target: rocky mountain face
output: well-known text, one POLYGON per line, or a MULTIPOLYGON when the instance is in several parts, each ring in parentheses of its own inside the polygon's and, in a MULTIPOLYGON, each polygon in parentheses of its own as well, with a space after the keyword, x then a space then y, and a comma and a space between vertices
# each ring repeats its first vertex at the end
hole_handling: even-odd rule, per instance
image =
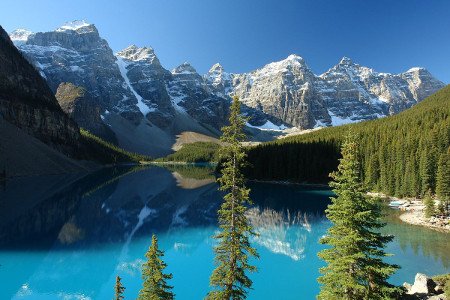
POLYGON ((172 70, 172 79, 167 85, 169 94, 172 100, 172 104, 178 109, 183 112, 185 112, 197 120, 204 124, 207 124, 217 129, 224 125, 227 117, 229 102, 227 98, 221 97, 213 93, 203 79, 191 65, 187 63, 184 63, 172 70))
MULTIPOLYGON (((194 131, 210 135, 217 135, 220 128, 224 124, 229 100, 218 96, 211 92, 203 77, 187 64, 182 64, 171 72, 163 68, 153 50, 148 47, 139 48, 133 45, 114 54, 106 41, 100 37, 95 26, 81 21, 74 21, 50 32, 34 33, 24 30, 16 31, 10 34, 16 45, 47 81, 55 94, 60 85, 67 82, 84 89, 89 100, 77 101, 76 109, 70 109, 70 115, 82 126, 96 134, 117 143, 127 150, 158 156, 168 154, 177 134, 186 131, 194 131), (115 135, 111 138, 110 130, 115 135), (90 108, 86 103, 91 101, 90 108), (91 115, 85 116, 89 111, 91 115)), ((57 97, 67 92, 68 85, 63 87, 57 97)))
POLYGON ((237 95, 245 105, 262 111, 273 117, 277 118, 286 124, 302 128, 312 128, 315 124, 315 118, 326 119, 327 113, 322 99, 315 88, 313 84, 315 76, 300 56, 292 55, 282 61, 269 64, 263 68, 246 74, 240 74, 232 75, 232 87, 233 93, 237 95))
MULTIPOLYGON (((132 45, 114 54, 107 42, 101 38, 95 26, 81 21, 74 21, 50 32, 35 33, 25 30, 17 30, 10 35, 16 45, 47 81, 55 94, 62 83, 68 82, 85 90, 89 100, 77 101, 69 113, 83 127, 118 144, 128 150, 158 156, 169 153, 177 135, 185 131, 193 131, 209 135, 217 135, 221 126, 225 124, 231 95, 238 95, 243 104, 243 112, 250 118, 248 129, 253 136, 261 137, 260 133, 274 132, 280 134, 284 128, 295 127, 302 129, 337 125, 391 115, 406 109, 444 86, 423 68, 414 68, 400 74, 380 73, 354 63, 345 57, 335 66, 320 76, 315 75, 300 56, 291 55, 284 60, 272 63, 252 72, 240 74, 227 73, 220 64, 215 64, 208 73, 202 76, 187 62, 170 71, 163 67, 152 48, 132 45)), ((274 136, 267 133, 263 140, 274 136)))
POLYGON ((391 115, 402 111, 410 107, 445 86, 443 83, 437 80, 426 70, 422 68, 413 68, 403 73, 397 74, 379 73, 369 68, 361 66, 352 62, 349 58, 344 57, 337 65, 320 76, 318 82, 318 86, 322 92, 323 98, 329 110, 330 115, 336 122, 371 119, 383 116, 391 115))
MULTIPOLYGON (((93 105, 101 108, 101 114, 107 110, 122 115, 135 124, 139 122, 141 114, 133 102, 134 96, 127 87, 116 64, 116 58, 105 40, 101 39, 96 28, 92 25, 80 22, 68 25, 51 32, 39 33, 27 33, 26 38, 21 35, 19 48, 25 56, 36 68, 46 80, 52 91, 56 93, 58 86, 65 81, 86 89, 92 97, 93 105)), ((105 137, 108 132, 98 132, 102 125, 98 123, 82 124, 95 133, 105 137)), ((98 117, 91 117, 92 121, 100 119, 98 117)), ((16 37, 18 32, 14 32, 11 36, 16 37)), ((92 113, 97 113, 96 109, 92 113)))
POLYGON ((162 67, 153 50, 147 47, 139 48, 134 45, 132 45, 117 53, 117 64, 122 75, 126 82, 128 87, 132 90, 137 101, 137 105, 142 114, 149 120, 150 120, 157 126, 164 128, 168 127, 171 123, 175 115, 175 111, 172 105, 171 100, 166 88, 166 82, 171 80, 171 73, 162 67))
POLYGON ((227 94, 231 93, 239 96, 242 102, 248 106, 262 111, 270 116, 278 118, 285 124, 303 129, 308 129, 313 127, 338 125, 392 115, 410 107, 445 86, 442 82, 434 78, 425 68, 414 68, 400 74, 379 73, 369 68, 353 63, 350 59, 345 57, 335 66, 320 76, 314 75, 303 59, 296 55, 291 55, 284 60, 269 64, 253 72, 241 74, 224 74, 223 69, 215 65, 205 77, 209 81, 211 86, 216 87, 219 93, 227 94))
POLYGON ((58 102, 63 111, 75 121, 81 128, 90 128, 91 132, 95 134, 102 135, 109 141, 116 142, 114 133, 109 128, 105 123, 104 125, 101 115, 101 107, 96 102, 90 93, 85 88, 76 86, 71 83, 61 83, 58 87, 55 95, 58 102))
POLYGON ((77 124, 68 117, 61 109, 53 93, 48 87, 45 81, 34 68, 22 55, 14 46, 6 32, 0 26, 0 118, 14 125, 45 143, 70 152, 70 146, 77 144, 80 137, 77 124))

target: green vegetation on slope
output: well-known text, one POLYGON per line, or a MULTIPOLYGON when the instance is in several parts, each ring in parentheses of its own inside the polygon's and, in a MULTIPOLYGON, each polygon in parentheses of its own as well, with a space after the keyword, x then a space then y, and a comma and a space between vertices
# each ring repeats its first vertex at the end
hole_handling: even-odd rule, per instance
POLYGON ((163 158, 158 159, 157 161, 164 162, 185 162, 189 163, 210 162, 218 162, 218 152, 220 145, 216 143, 210 142, 196 142, 194 143, 184 144, 178 151, 163 158))
POLYGON ((268 180, 287 180, 313 182, 329 182, 328 174, 337 169, 339 155, 339 149, 344 138, 350 129, 359 136, 360 152, 359 158, 362 166, 362 178, 366 188, 398 196, 422 196, 429 190, 435 194, 439 159, 448 151, 450 144, 450 87, 449 85, 415 106, 397 115, 376 120, 343 126, 322 129, 311 133, 290 137, 250 148, 248 152, 248 159, 251 166, 245 171, 249 178, 268 180))
POLYGON ((85 146, 88 153, 86 153, 87 159, 92 159, 101 163, 109 163, 116 164, 114 163, 133 162, 149 161, 152 159, 147 156, 129 152, 110 143, 105 141, 97 136, 84 129, 80 128, 80 132, 85 146))

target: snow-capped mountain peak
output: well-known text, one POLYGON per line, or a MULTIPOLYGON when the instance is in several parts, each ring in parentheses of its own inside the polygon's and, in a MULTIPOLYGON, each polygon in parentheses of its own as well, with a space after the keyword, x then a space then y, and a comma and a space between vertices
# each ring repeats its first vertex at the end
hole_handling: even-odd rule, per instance
POLYGON ((288 65, 299 66, 307 67, 304 59, 300 56, 295 54, 291 54, 286 59, 279 61, 270 63, 263 68, 269 67, 270 68, 283 68, 288 65))
POLYGON ((198 74, 194 67, 189 63, 188 62, 184 62, 184 63, 178 66, 171 71, 173 75, 174 74, 198 74))
POLYGON ((342 58, 339 63, 339 65, 352 65, 353 63, 353 61, 349 58, 345 56, 343 57, 342 58))
POLYGON ((288 56, 285 60, 285 61, 289 61, 303 63, 304 61, 304 59, 300 56, 296 54, 292 54, 288 56))
POLYGON ((84 20, 73 20, 75 21, 67 22, 60 27, 56 29, 57 32, 72 31, 83 31, 90 30, 88 29, 94 27, 94 25, 89 23, 84 20), (84 30, 79 30, 82 29, 84 30))
POLYGON ((18 46, 24 44, 28 40, 29 36, 33 34, 33 32, 26 29, 24 29, 20 28, 22 29, 17 29, 9 33, 10 38, 16 46, 18 46))
POLYGON ((117 53, 116 55, 128 60, 135 61, 144 61, 144 60, 150 63, 157 62, 159 65, 159 62, 155 54, 153 49, 150 47, 137 47, 137 46, 133 44, 122 50, 117 53))
POLYGON ((425 68, 421 67, 413 67, 411 68, 404 73, 414 73, 424 71, 428 71, 425 68))
POLYGON ((215 73, 219 73, 224 72, 224 68, 223 67, 220 63, 217 63, 213 65, 208 72, 210 74, 215 73))
POLYGON ((358 81, 373 76, 377 76, 382 75, 380 76, 391 75, 387 73, 379 73, 370 68, 362 66, 358 64, 353 62, 350 58, 344 56, 339 62, 339 63, 318 77, 327 80, 330 78, 338 76, 338 77, 343 76, 353 81, 358 81))
POLYGON ((231 92, 232 80, 233 75, 228 73, 224 70, 223 66, 216 62, 210 69, 207 74, 204 75, 205 80, 209 83, 212 89, 215 90, 216 95, 222 97, 226 97, 231 92))
POLYGON ((230 81, 231 79, 231 75, 225 71, 222 65, 218 63, 217 63, 213 65, 205 76, 205 78, 213 84, 215 85, 220 84, 225 82, 223 81, 230 81))
POLYGON ((255 71, 251 73, 252 75, 251 82, 259 81, 263 78, 272 76, 277 75, 285 76, 285 74, 303 74, 303 75, 307 74, 312 76, 312 73, 305 61, 302 57, 295 54, 290 54, 287 58, 283 60, 270 63, 266 65, 262 68, 255 71))
POLYGON ((33 32, 26 29, 20 28, 11 32, 9 35, 12 41, 13 40, 17 40, 26 41, 31 34, 33 34, 33 32))

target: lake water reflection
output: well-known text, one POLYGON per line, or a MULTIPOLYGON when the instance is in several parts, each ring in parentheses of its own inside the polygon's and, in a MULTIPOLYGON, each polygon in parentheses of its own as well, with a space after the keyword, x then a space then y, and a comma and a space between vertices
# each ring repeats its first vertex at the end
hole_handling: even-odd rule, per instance
MULTIPOLYGON (((141 286, 140 268, 152 234, 157 233, 168 264, 168 270, 174 274, 173 284, 177 299, 202 299, 208 290, 209 276, 213 268, 212 236, 216 230, 216 211, 222 199, 209 168, 178 167, 169 169, 153 167, 125 167, 106 169, 87 175, 46 176, 9 180, 0 190, 0 299, 112 299, 115 275, 120 275, 126 288, 125 296, 129 299, 135 298, 141 286)), ((251 275, 255 288, 249 293, 249 299, 314 299, 319 289, 317 282, 318 268, 324 264, 317 257, 317 252, 324 248, 317 242, 330 225, 323 214, 332 191, 310 187, 261 183, 249 183, 254 204, 247 215, 259 235, 251 240, 260 253, 260 259, 255 262, 260 272, 251 275)), ((433 275, 450 271, 450 240, 449 235, 400 223, 393 211, 387 216, 388 226, 383 230, 396 236, 395 241, 390 243, 387 250, 395 255, 389 259, 403 267, 391 280, 400 285, 404 280, 412 281, 415 273, 420 271, 433 275)))

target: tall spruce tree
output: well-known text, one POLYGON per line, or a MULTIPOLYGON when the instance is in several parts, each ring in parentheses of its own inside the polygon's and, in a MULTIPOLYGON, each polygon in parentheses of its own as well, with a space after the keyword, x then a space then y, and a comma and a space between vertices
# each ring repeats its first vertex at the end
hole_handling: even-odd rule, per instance
POLYGON ((145 255, 148 261, 143 264, 142 269, 143 286, 139 294, 138 299, 143 300, 170 300, 174 299, 174 295, 172 291, 172 286, 167 285, 167 281, 173 278, 172 274, 164 274, 164 269, 168 266, 162 259, 164 252, 158 249, 158 241, 156 235, 152 235, 152 242, 148 250, 145 255))
POLYGON ((258 256, 256 250, 250 245, 249 236, 254 234, 251 226, 245 216, 246 204, 250 204, 249 194, 250 190, 245 185, 245 179, 241 171, 245 164, 246 155, 241 144, 246 137, 243 131, 246 120, 240 114, 240 103, 237 97, 234 97, 230 110, 229 125, 222 128, 223 134, 221 138, 223 145, 220 154, 222 163, 221 176, 218 180, 221 190, 227 192, 218 213, 219 224, 221 231, 214 236, 218 241, 218 245, 214 247, 216 268, 210 278, 210 283, 213 289, 207 296, 208 299, 233 300, 245 299, 248 292, 252 285, 252 281, 247 275, 247 271, 252 272, 256 271, 256 267, 249 263, 249 258, 258 256))
POLYGON ((326 210, 327 217, 333 224, 325 237, 321 239, 321 243, 331 246, 318 254, 328 265, 319 270, 323 275, 318 280, 322 285, 318 299, 335 300, 353 299, 357 300, 366 299, 390 299, 400 290, 386 281, 395 271, 399 267, 383 262, 383 258, 388 255, 383 250, 386 243, 392 240, 391 236, 382 235, 378 230, 385 225, 380 222, 381 208, 379 200, 367 197, 360 178, 360 166, 358 150, 359 147, 355 136, 349 135, 341 148, 342 156, 337 171, 331 174, 333 180, 330 184, 336 196, 331 198, 332 202, 326 210))
POLYGON ((449 215, 448 207, 450 200, 450 147, 447 152, 448 153, 443 153, 440 157, 438 164, 437 176, 436 177, 437 182, 436 193, 443 206, 443 213, 449 215))
POLYGON ((121 282, 121 278, 118 276, 116 276, 115 291, 115 295, 114 300, 120 300, 124 299, 123 293, 125 289, 121 282))

